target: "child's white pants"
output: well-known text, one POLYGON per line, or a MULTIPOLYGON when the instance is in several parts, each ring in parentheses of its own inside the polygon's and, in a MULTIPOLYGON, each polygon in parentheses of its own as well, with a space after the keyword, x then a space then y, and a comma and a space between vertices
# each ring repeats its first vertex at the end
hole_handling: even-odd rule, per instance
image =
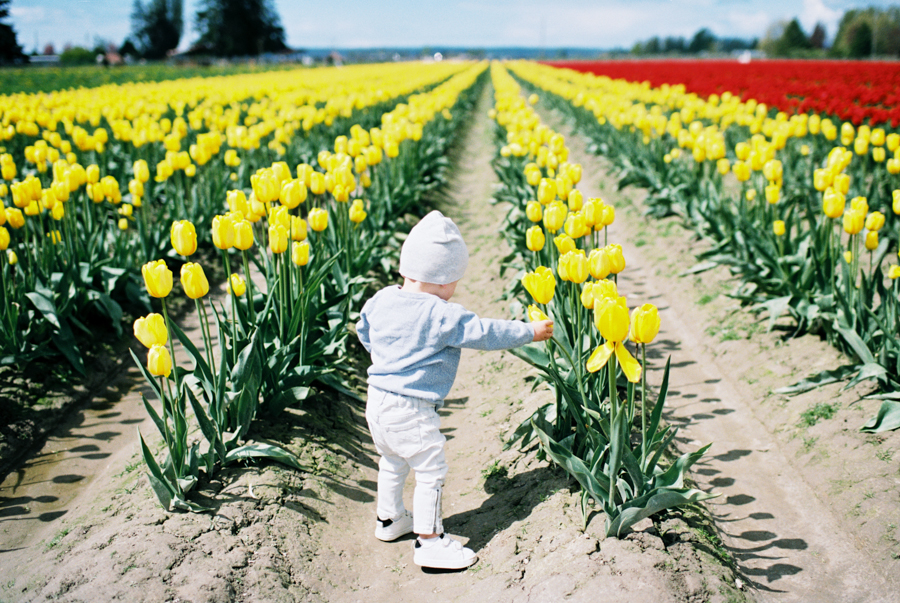
POLYGON ((381 456, 379 463, 377 503, 377 514, 380 519, 395 519, 404 513, 403 493, 404 483, 411 468, 415 473, 416 484, 413 502, 414 531, 418 534, 443 534, 441 503, 442 486, 448 470, 444 452, 445 437, 440 432, 440 421, 434 402, 388 392, 369 386, 366 417, 377 451, 381 456))

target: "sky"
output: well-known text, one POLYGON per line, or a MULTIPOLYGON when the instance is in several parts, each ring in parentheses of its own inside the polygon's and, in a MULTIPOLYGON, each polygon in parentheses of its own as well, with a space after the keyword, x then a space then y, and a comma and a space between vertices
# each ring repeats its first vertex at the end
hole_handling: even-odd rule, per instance
MULTIPOLYGON (((403 0, 382 3, 370 0, 273 0, 286 34, 287 45, 293 48, 349 48, 442 46, 487 47, 518 46, 541 48, 573 47, 590 48, 630 48, 634 43, 655 36, 682 36, 689 39, 702 27, 708 28, 718 37, 762 38, 772 24, 797 17, 808 35, 818 21, 825 25, 830 40, 835 34, 840 17, 846 9, 897 4, 897 0, 556 0, 403 0)), ((10 0, 11 23, 26 53, 52 42, 58 53, 66 44, 90 46, 100 39, 120 45, 131 30, 130 16, 134 0, 10 0)), ((187 48, 197 37, 193 29, 194 16, 202 0, 184 0, 185 31, 179 48, 187 48)))

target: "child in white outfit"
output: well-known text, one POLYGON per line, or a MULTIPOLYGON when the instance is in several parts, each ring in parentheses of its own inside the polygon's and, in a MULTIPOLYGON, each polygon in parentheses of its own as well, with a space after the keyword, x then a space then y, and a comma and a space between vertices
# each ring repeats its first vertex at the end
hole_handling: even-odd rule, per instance
POLYGON ((401 249, 400 273, 404 278, 403 286, 391 286, 381 290, 365 303, 357 329, 359 339, 371 354, 373 364, 368 370, 368 399, 366 416, 379 458, 376 537, 389 542, 413 531, 418 535, 414 549, 414 563, 428 568, 463 569, 478 560, 474 552, 442 533, 441 489, 448 469, 444 454, 445 437, 439 432, 440 420, 437 412, 454 383, 462 347, 496 351, 520 346, 533 341, 545 341, 552 335, 553 321, 534 322, 484 319, 449 301, 468 264, 468 252, 457 226, 438 211, 432 211, 415 226, 401 249), (403 504, 403 485, 411 468, 416 475, 412 517, 403 504))

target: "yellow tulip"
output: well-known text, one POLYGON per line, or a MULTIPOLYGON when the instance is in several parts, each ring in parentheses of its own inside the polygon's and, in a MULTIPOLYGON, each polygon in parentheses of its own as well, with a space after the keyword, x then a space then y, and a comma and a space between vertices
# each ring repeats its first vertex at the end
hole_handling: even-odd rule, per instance
POLYGON ((615 210, 613 206, 609 205, 604 205, 602 215, 602 226, 607 227, 614 223, 615 217, 615 210))
POLYGON ((122 231, 127 231, 129 227, 129 223, 128 219, 123 217, 118 220, 118 228, 122 231))
POLYGON ((900 189, 892 190, 892 209, 895 214, 900 214, 900 189))
POLYGON ((885 140, 888 151, 895 152, 900 146, 900 134, 896 133, 892 133, 887 135, 885 140))
POLYGON ((537 303, 546 304, 552 299, 555 291, 556 281, 552 271, 548 268, 543 266, 539 266, 532 272, 526 274, 522 279, 522 283, 525 288, 537 303))
POLYGON ((547 320, 550 318, 539 308, 533 304, 528 306, 527 311, 528 318, 532 322, 537 322, 547 320))
POLYGON ((622 248, 619 244, 610 244, 605 247, 610 264, 610 272, 613 274, 617 274, 623 271, 626 266, 622 248))
POLYGON ((560 256, 562 256, 576 249, 576 244, 572 238, 565 234, 560 234, 554 238, 554 243, 559 252, 560 256))
POLYGON ((86 171, 86 175, 87 183, 97 183, 100 177, 99 174, 99 166, 95 164, 87 165, 86 171))
POLYGON ((593 290, 594 283, 588 282, 586 281, 583 286, 580 296, 580 300, 583 306, 587 309, 593 309, 596 299, 594 295, 593 290))
POLYGON ((148 293, 153 297, 158 298, 165 298, 170 292, 173 286, 173 275, 163 259, 154 261, 148 262, 142 266, 142 273, 148 293))
POLYGON ((885 215, 878 211, 875 211, 866 216, 865 227, 868 231, 878 231, 884 226, 885 222, 885 215))
POLYGON ((306 221, 298 216, 291 216, 290 221, 290 235, 292 241, 301 241, 306 239, 308 233, 306 221))
POLYGON ((25 223, 25 218, 21 210, 17 208, 7 208, 5 211, 6 217, 9 224, 12 228, 17 229, 22 228, 25 223))
POLYGON ((828 218, 839 218, 844 212, 846 202, 844 195, 833 188, 829 186, 824 193, 823 198, 823 211, 828 218))
POLYGON ((314 208, 309 211, 308 219, 309 227, 315 232, 322 232, 327 228, 328 222, 328 215, 327 211, 321 208, 314 208))
POLYGON ((749 180, 751 173, 749 164, 744 161, 736 161, 732 167, 732 171, 738 181, 743 182, 749 180))
POLYGON ((576 211, 568 214, 564 226, 565 233, 573 238, 579 238, 590 233, 590 229, 587 225, 586 218, 581 212, 576 211))
POLYGON ((635 343, 642 344, 647 344, 652 342, 658 334, 661 323, 657 307, 652 304, 645 304, 634 309, 631 315, 631 323, 629 335, 629 339, 635 343))
POLYGON ((569 210, 573 212, 581 211, 583 204, 583 194, 577 189, 572 189, 567 196, 567 202, 569 210))
POLYGON ((878 231, 867 231, 864 242, 866 250, 873 251, 878 247, 878 231))
POLYGON ((542 178, 538 186, 537 199, 541 204, 546 205, 550 203, 556 198, 557 192, 557 183, 555 179, 546 178, 542 178))
POLYGON ((784 221, 780 220, 776 220, 773 224, 773 231, 776 236, 783 236, 785 233, 785 225, 784 221))
POLYGON ((289 209, 293 209, 306 200, 307 194, 306 185, 297 180, 289 180, 282 186, 279 198, 282 205, 289 209))
POLYGON ((8 247, 11 239, 9 231, 4 227, 0 225, 0 251, 5 251, 8 247))
POLYGON ((880 163, 885 161, 886 157, 886 153, 884 147, 873 147, 872 152, 872 157, 875 162, 880 163))
POLYGON ((888 277, 893 280, 900 278, 900 265, 891 265, 888 272, 888 277))
POLYGON ((213 218, 212 225, 212 236, 214 245, 219 249, 224 250, 231 249, 234 245, 235 236, 234 227, 234 221, 230 215, 218 215, 213 218))
POLYGON ((588 259, 588 265, 591 276, 596 279, 604 279, 611 273, 611 262, 606 248, 591 249, 588 259))
POLYGON ((252 225, 249 221, 245 220, 235 221, 233 226, 234 234, 234 247, 242 251, 250 249, 254 243, 254 239, 252 225))
POLYGON ((286 229, 279 223, 269 227, 268 233, 269 239, 269 247, 274 254, 280 254, 286 252, 288 245, 288 234, 286 229))
POLYGON ((543 212, 542 209, 542 205, 537 201, 531 200, 526 205, 526 215, 529 220, 534 223, 537 223, 541 221, 543 212))
POLYGON ((865 215, 868 213, 869 208, 867 198, 862 196, 856 196, 851 201, 851 209, 858 211, 865 215))
POLYGON ((834 176, 833 181, 833 188, 839 192, 844 195, 848 194, 850 182, 850 175, 843 173, 839 173, 834 176))
POLYGON ((718 173, 722 175, 728 174, 731 169, 730 163, 728 159, 724 158, 717 159, 716 165, 718 173))
POLYGON ((602 222, 602 215, 604 204, 601 198, 590 198, 583 208, 583 212, 587 225, 593 227, 602 222))
POLYGON ((7 251, 7 259, 8 263, 12 266, 16 264, 17 264, 18 260, 17 255, 13 250, 9 249, 7 251))
POLYGON ((843 225, 844 231, 851 235, 858 234, 863 229, 865 221, 865 214, 859 210, 851 209, 844 213, 843 218, 843 225))
POLYGON ((153 345, 148 352, 147 368, 150 374, 156 376, 168 377, 172 369, 172 362, 170 354, 167 348, 163 345, 153 345))
POLYGON ((246 284, 243 278, 238 273, 232 273, 229 278, 228 286, 229 292, 233 293, 235 296, 239 297, 243 296, 246 291, 246 284))
POLYGON ((304 240, 305 241, 295 242, 292 245, 292 260, 294 264, 301 267, 307 265, 309 261, 309 242, 304 240))
POLYGON ((543 217, 544 225, 550 233, 555 233, 563 227, 567 213, 567 206, 558 200, 549 204, 545 209, 543 217))
POLYGON ((316 195, 320 195, 324 193, 326 189, 325 184, 325 175, 320 172, 313 171, 310 175, 309 191, 316 195))
POLYGON ((197 299, 206 295, 209 291, 209 284, 201 265, 200 264, 188 262, 181 267, 181 284, 187 296, 191 299, 197 299))
POLYGON ((358 224, 362 222, 367 216, 364 203, 361 199, 355 199, 349 210, 349 217, 351 221, 358 224))
POLYGON ((781 189, 779 185, 775 184, 770 184, 765 187, 765 193, 766 199, 769 204, 777 204, 780 198, 781 189))
POLYGON ((814 170, 814 186, 817 191, 824 192, 832 184, 833 178, 833 174, 830 170, 822 168, 814 170))
POLYGON ((186 257, 192 255, 197 249, 197 239, 195 227, 189 220, 182 220, 173 222, 170 232, 171 243, 176 252, 181 255, 186 257))
MULTIPOLYGON (((576 249, 566 253, 560 260, 560 265, 566 265, 567 280, 579 284, 583 283, 589 275, 588 264, 584 250, 576 249)), ((560 278, 562 278, 562 270, 560 270, 560 278)))
POLYGON ((852 252, 848 250, 844 252, 843 256, 844 256, 845 261, 848 265, 852 263, 853 256, 852 252))
MULTIPOLYGON (((62 220, 65 215, 65 207, 63 203, 57 203, 51 210, 51 216, 53 220, 58 221, 62 220)), ((127 207, 131 207, 130 205, 127 207)))
POLYGON ((606 343, 596 348, 587 361, 586 366, 589 372, 596 372, 603 368, 614 352, 627 379, 634 384, 640 380, 641 366, 622 343, 629 331, 629 318, 625 298, 621 297, 616 299, 606 298, 597 301, 594 306, 595 324, 603 336, 607 339, 606 343))
POLYGON ((542 250, 546 242, 544 233, 541 227, 536 225, 529 228, 526 232, 526 247, 533 252, 537 252, 542 250))

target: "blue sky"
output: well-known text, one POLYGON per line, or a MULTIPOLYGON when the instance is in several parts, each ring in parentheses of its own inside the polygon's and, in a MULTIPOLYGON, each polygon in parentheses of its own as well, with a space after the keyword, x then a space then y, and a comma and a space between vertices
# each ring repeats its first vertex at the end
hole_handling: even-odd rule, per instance
MULTIPOLYGON (((817 21, 825 23, 829 36, 834 36, 839 18, 846 9, 895 4, 897 0, 553 0, 402 0, 391 2, 374 2, 370 0, 321 0, 317 2, 274 0, 287 35, 287 45, 297 48, 360 47, 445 45, 464 46, 590 47, 595 48, 629 47, 635 42, 656 35, 692 36, 700 27, 707 27, 720 37, 762 37, 772 23, 798 17, 808 34, 817 21)), ((26 52, 51 42, 59 51, 65 44, 92 45, 96 37, 119 44, 128 36, 133 0, 11 0, 11 22, 26 52)), ((199 0, 184 0, 186 29, 180 46, 185 47, 196 37, 192 27, 199 0)))

